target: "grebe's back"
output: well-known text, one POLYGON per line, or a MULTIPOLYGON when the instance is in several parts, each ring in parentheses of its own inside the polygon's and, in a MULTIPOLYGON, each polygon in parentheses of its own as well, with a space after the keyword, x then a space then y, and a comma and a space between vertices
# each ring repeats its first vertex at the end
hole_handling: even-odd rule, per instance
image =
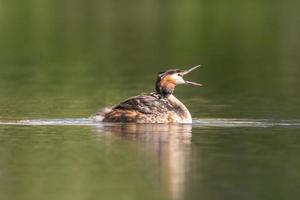
POLYGON ((159 95, 155 93, 151 93, 149 94, 144 94, 130 98, 113 107, 110 112, 104 114, 103 122, 125 122, 146 123, 167 123, 179 121, 172 116, 176 116, 176 110, 170 102, 159 95))

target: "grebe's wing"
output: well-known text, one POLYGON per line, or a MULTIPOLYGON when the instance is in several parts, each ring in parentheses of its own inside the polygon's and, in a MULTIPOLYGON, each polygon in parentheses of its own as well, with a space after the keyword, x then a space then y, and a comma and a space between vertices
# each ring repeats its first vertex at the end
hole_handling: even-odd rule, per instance
POLYGON ((128 99, 113 107, 113 109, 119 109, 132 110, 137 111, 144 114, 151 114, 159 112, 165 112, 169 110, 172 106, 169 104, 168 100, 162 98, 158 95, 154 93, 149 93, 151 94, 144 94, 137 96, 132 97, 128 99))

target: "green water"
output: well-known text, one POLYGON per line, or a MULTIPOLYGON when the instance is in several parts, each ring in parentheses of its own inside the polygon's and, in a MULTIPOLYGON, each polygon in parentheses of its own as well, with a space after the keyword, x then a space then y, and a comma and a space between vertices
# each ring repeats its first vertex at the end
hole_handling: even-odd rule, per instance
POLYGON ((204 65, 187 78, 205 84, 202 88, 178 86, 175 95, 186 104, 195 120, 194 125, 145 125, 79 124, 73 122, 66 126, 57 125, 11 124, 0 123, 0 200, 32 200, 127 199, 280 199, 294 199, 299 196, 300 178, 300 134, 300 96, 299 89, 300 37, 299 12, 300 2, 260 0, 231 2, 202 0, 174 1, 124 1, 44 0, 10 1, 0 0, 0 122, 15 122, 19 120, 86 119, 100 108, 111 106, 130 96, 153 90, 156 73, 169 68, 186 68, 200 64, 204 65), (261 126, 255 122, 265 122, 261 126))

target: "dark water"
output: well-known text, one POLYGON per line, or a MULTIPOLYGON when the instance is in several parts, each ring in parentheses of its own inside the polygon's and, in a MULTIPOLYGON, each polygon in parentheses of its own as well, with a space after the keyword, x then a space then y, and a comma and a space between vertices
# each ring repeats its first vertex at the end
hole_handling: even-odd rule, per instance
POLYGON ((299 15, 300 2, 259 0, 231 2, 202 0, 176 1, 115 1, 51 0, 3 1, 0 6, 0 199, 24 200, 47 199, 69 200, 84 199, 246 199, 293 199, 300 195, 300 134, 300 95, 299 91, 300 35, 299 15), (94 124, 89 117, 100 108, 113 105, 130 96, 153 90, 156 73, 167 68, 187 68, 202 63, 202 68, 190 75, 189 79, 205 84, 202 88, 179 86, 174 94, 187 105, 194 119, 193 125, 146 125, 94 124))

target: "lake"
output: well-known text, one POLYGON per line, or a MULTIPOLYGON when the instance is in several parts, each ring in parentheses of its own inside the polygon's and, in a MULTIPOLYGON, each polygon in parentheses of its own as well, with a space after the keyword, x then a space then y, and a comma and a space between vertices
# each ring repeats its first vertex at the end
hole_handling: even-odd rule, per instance
POLYGON ((132 0, 124 2, 101 0, 46 1, 29 0, 25 2, 0 1, 0 199, 18 200, 53 199, 59 200, 100 199, 114 200, 153 199, 175 200, 188 199, 292 199, 299 196, 300 178, 300 94, 299 90, 300 80, 300 49, 299 2, 260 0, 232 2, 202 0, 174 1, 140 1, 132 0), (189 86, 177 86, 175 94, 189 109, 193 117, 193 124, 177 124, 170 125, 94 123, 90 118, 99 109, 112 106, 131 96, 146 92, 153 92, 157 73, 166 69, 186 69, 199 64, 203 65, 186 78, 204 84, 201 88, 189 86))

